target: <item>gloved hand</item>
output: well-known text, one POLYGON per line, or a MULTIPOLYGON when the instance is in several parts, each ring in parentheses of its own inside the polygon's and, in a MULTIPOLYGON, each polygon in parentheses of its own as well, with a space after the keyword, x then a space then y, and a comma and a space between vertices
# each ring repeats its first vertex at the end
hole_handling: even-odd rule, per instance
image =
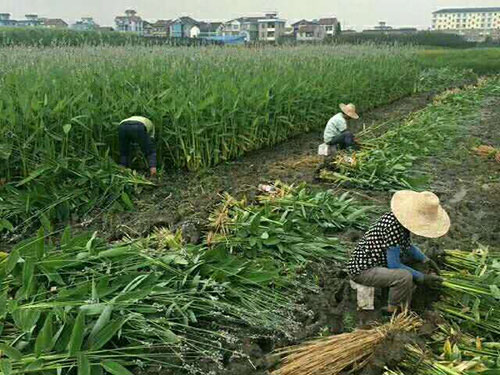
POLYGON ((441 271, 439 267, 435 261, 429 258, 424 263, 428 264, 432 270, 433 269, 436 273, 438 275, 440 275, 441 271))
POLYGON ((436 288, 440 287, 444 279, 439 276, 430 274, 425 274, 423 280, 423 284, 431 288, 436 288))

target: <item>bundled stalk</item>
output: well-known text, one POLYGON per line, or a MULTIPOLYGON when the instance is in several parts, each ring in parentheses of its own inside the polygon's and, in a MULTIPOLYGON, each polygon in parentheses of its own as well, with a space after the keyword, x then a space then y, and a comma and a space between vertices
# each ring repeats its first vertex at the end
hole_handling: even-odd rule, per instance
POLYGON ((277 370, 272 375, 335 375, 345 370, 362 368, 372 357, 377 346, 381 344, 389 335, 399 332, 412 332, 422 325, 422 321, 414 315, 403 313, 393 318, 390 323, 370 330, 359 330, 349 333, 334 336, 281 350, 278 354, 284 356, 283 365, 277 370))
POLYGON ((489 251, 484 247, 471 252, 467 252, 458 250, 446 251, 445 264, 451 270, 443 273, 445 279, 442 300, 436 306, 447 318, 459 324, 464 332, 488 337, 493 340, 500 340, 500 255, 489 251))
POLYGON ((337 238, 325 236, 325 232, 336 232, 347 227, 362 228, 366 227, 372 207, 360 205, 346 194, 338 196, 330 192, 313 193, 303 185, 296 187, 290 186, 277 182, 273 193, 259 196, 259 204, 249 205, 244 201, 240 202, 228 196, 212 219, 212 226, 214 230, 209 236, 209 244, 216 248, 225 247, 233 253, 238 253, 250 257, 264 254, 287 262, 302 263, 312 260, 320 261, 324 259, 330 259, 342 262, 346 260, 346 249, 337 238))

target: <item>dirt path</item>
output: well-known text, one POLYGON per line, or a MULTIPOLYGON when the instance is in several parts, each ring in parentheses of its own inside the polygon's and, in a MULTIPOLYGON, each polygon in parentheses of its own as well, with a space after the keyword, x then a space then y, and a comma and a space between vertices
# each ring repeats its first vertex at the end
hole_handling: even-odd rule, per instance
MULTIPOLYGON (((246 195, 252 197, 258 184, 264 182, 271 182, 279 179, 287 183, 312 182, 314 178, 314 171, 320 160, 317 155, 317 148, 322 140, 322 131, 318 130, 307 134, 301 135, 275 146, 253 152, 237 160, 198 173, 175 172, 164 177, 160 182, 160 187, 143 192, 143 198, 136 203, 137 212, 113 214, 103 214, 92 225, 95 229, 108 234, 109 239, 118 239, 125 235, 140 236, 147 234, 155 227, 167 225, 171 227, 189 221, 198 227, 203 224, 220 200, 220 194, 227 192, 236 196, 246 195)), ((365 127, 390 121, 399 121, 414 111, 424 108, 431 99, 430 94, 419 94, 376 109, 362 115, 361 120, 355 124, 355 132, 365 127)))

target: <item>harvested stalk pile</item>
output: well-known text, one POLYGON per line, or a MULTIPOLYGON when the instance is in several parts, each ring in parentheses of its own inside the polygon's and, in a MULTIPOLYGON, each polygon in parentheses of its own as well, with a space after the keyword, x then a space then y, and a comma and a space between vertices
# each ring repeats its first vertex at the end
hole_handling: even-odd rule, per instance
POLYGON ((480 336, 487 336, 491 339, 496 340, 500 339, 500 253, 489 252, 487 248, 481 248, 471 252, 456 250, 446 251, 445 263, 449 271, 442 273, 445 278, 442 300, 436 306, 447 318, 459 324, 463 331, 480 336))
POLYGON ((347 183, 360 188, 372 190, 383 190, 416 189, 420 188, 428 181, 428 176, 415 170, 416 161, 440 152, 444 149, 455 147, 454 139, 462 134, 460 129, 470 118, 481 98, 482 90, 494 90, 494 85, 487 85, 475 90, 448 92, 443 95, 432 105, 413 115, 401 124, 394 124, 381 136, 373 138, 372 129, 361 134, 362 150, 356 153, 355 162, 351 163, 341 163, 334 161, 329 169, 322 170, 320 174, 321 179, 339 184, 347 183))
POLYGON ((361 330, 334 336, 293 347, 284 349, 277 354, 284 355, 283 366, 279 369, 273 372, 273 375, 335 375, 345 370, 362 368, 371 358, 377 346, 381 344, 389 334, 414 331, 421 326, 422 322, 417 316, 405 313, 393 318, 390 323, 370 330, 361 330))
POLYGON ((73 236, 68 228, 60 237, 40 228, 37 237, 19 243, 8 256, 0 254, 0 366, 0 374, 53 371, 63 375, 72 374, 77 366, 81 374, 105 371, 112 374, 129 374, 128 369, 146 370, 153 366, 188 369, 200 359, 222 366, 223 357, 234 353, 224 348, 226 343, 238 341, 236 333, 242 328, 258 335, 286 335, 299 329, 294 314, 304 308, 297 302, 304 293, 317 291, 317 286, 303 270, 310 262, 344 260, 345 252, 338 239, 325 237, 328 220, 343 228, 362 225, 366 220, 366 209, 346 196, 338 197, 330 193, 316 194, 304 187, 296 188, 279 184, 280 197, 262 197, 261 203, 253 205, 228 199, 217 213, 219 227, 215 236, 196 247, 183 244, 182 236, 165 229, 139 240, 108 245, 94 233, 73 236))

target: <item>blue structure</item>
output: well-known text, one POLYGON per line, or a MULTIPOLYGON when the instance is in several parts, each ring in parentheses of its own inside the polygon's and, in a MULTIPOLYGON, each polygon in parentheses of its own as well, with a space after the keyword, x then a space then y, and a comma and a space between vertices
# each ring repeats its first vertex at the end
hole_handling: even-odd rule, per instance
POLYGON ((235 36, 225 35, 227 36, 215 36, 206 38, 206 40, 218 42, 222 43, 226 45, 244 45, 245 43, 245 35, 235 36))

